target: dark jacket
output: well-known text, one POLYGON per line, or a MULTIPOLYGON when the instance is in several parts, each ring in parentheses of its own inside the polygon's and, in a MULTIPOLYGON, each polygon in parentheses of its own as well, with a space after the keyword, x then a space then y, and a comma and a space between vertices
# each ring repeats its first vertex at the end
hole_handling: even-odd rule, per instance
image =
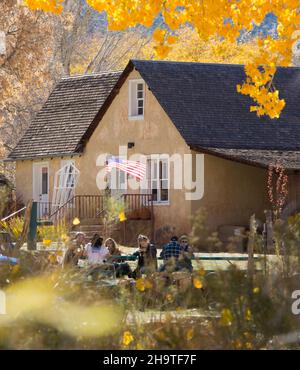
POLYGON ((133 256, 137 256, 138 258, 137 268, 136 270, 138 273, 138 271, 142 273, 146 271, 150 271, 152 272, 157 270, 157 250, 154 244, 149 244, 146 252, 142 252, 139 250, 133 253, 133 256))
POLYGON ((193 256, 194 258, 194 254, 192 248, 188 245, 186 245, 183 249, 182 247, 182 252, 177 263, 177 268, 180 270, 188 269, 191 273, 193 269, 192 260, 193 256))

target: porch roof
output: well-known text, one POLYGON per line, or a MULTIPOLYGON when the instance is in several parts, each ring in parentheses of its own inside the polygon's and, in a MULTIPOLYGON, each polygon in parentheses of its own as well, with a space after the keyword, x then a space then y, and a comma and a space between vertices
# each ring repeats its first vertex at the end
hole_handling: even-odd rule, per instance
POLYGON ((270 164, 274 164, 277 162, 281 163, 285 169, 290 170, 300 170, 300 151, 279 151, 273 150, 231 149, 209 148, 193 148, 197 151, 203 152, 221 157, 225 159, 233 160, 239 162, 246 164, 267 168, 270 164))

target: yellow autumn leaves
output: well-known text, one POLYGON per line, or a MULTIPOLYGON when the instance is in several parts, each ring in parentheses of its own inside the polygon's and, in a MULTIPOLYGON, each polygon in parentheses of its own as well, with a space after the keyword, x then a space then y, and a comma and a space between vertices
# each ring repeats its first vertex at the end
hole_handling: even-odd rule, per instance
MULTIPOLYGON (((160 0, 113 0, 109 1, 103 0, 87 0, 88 5, 99 12, 106 11, 110 30, 124 30, 139 24, 149 28, 159 16, 163 19, 162 27, 155 30, 152 36, 155 42, 154 49, 157 58, 164 59, 169 53, 177 39, 176 33, 184 25, 188 24, 195 29, 202 40, 207 40, 212 37, 216 37, 235 43, 241 32, 250 32, 254 25, 258 25, 263 21, 267 14, 272 13, 277 19, 277 37, 261 36, 256 41, 260 51, 259 56, 246 69, 247 78, 244 84, 237 86, 238 92, 251 97, 255 103, 250 109, 259 116, 266 115, 273 119, 278 118, 285 105, 284 100, 279 98, 279 92, 273 84, 273 80, 276 70, 275 65, 287 66, 291 63, 295 32, 300 29, 300 14, 298 10, 299 0, 274 0, 270 1, 260 0, 252 0, 250 4, 248 0, 160 0)), ((63 0, 24 0, 26 5, 33 9, 40 9, 57 13, 61 12, 63 0)))
POLYGON ((171 49, 171 45, 172 45, 177 41, 177 37, 176 37, 172 35, 168 35, 168 32, 165 30, 159 28, 154 31, 152 36, 154 41, 157 43, 154 47, 154 49, 157 55, 158 56, 163 59, 167 56, 171 49))
POLYGON ((123 339, 122 341, 124 346, 129 346, 134 340, 134 338, 131 332, 129 331, 125 331, 123 334, 123 339))
POLYGON ((237 85, 237 91, 244 95, 249 95, 254 101, 258 105, 253 105, 249 108, 251 112, 257 112, 258 116, 268 115, 271 119, 279 118, 281 112, 285 105, 285 101, 279 98, 279 91, 275 89, 272 85, 272 81, 274 74, 275 76, 276 68, 273 62, 270 66, 266 66, 262 67, 257 65, 251 64, 245 66, 245 70, 247 77, 246 81, 241 85, 237 85))
POLYGON ((39 10, 47 11, 52 12, 56 14, 60 14, 63 9, 63 5, 62 7, 63 0, 24 0, 24 4, 28 6, 29 8, 39 10))
POLYGON ((72 222, 73 225, 76 226, 80 224, 81 222, 79 218, 77 217, 75 217, 72 222))
MULTIPOLYGON (((220 325, 226 327, 226 326, 230 326, 233 324, 234 318, 232 312, 229 308, 224 308, 221 312, 221 314, 219 322, 220 325)), ((252 318, 252 314, 250 308, 245 308, 243 315, 245 321, 250 321, 252 318)))
POLYGON ((145 278, 141 278, 136 281, 136 289, 140 291, 140 292, 144 292, 147 289, 151 289, 153 286, 152 282, 149 280, 145 278))

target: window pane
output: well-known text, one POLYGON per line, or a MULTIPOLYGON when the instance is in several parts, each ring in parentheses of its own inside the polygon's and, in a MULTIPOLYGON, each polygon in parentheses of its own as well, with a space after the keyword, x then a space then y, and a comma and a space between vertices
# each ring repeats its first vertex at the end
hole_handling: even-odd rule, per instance
POLYGON ((138 115, 143 115, 143 108, 138 108, 138 115))
POLYGON ((74 185, 75 179, 73 174, 71 173, 69 173, 67 180, 66 186, 69 187, 74 187, 74 185))
POLYGON ((168 179, 168 162, 165 160, 162 161, 162 167, 161 165, 162 169, 161 178, 164 179, 168 179))
POLYGON ((42 194, 48 194, 48 170, 45 166, 43 169, 42 167, 42 194))
POLYGON ((168 189, 168 180, 161 180, 161 189, 168 189))
POLYGON ((137 98, 142 99, 144 94, 143 95, 143 91, 138 91, 137 96, 137 98))
POLYGON ((169 190, 167 189, 162 189, 161 192, 161 201, 168 201, 169 197, 169 190))
POLYGON ((152 197, 153 201, 157 201, 158 199, 157 198, 158 190, 156 189, 152 189, 152 197))
POLYGON ((156 179, 158 178, 157 167, 158 162, 155 160, 153 160, 153 168, 152 175, 152 179, 156 179))
POLYGON ((162 177, 162 163, 163 162, 159 161, 159 179, 163 178, 162 177))
POLYGON ((143 107, 144 103, 144 101, 142 100, 138 100, 138 107, 143 107))
POLYGON ((143 84, 141 83, 140 82, 137 86, 137 90, 139 91, 143 91, 143 84))
POLYGON ((120 185, 125 183, 125 172, 124 172, 120 170, 118 171, 119 173, 119 177, 120 185))
POLYGON ((152 180, 152 184, 151 188, 153 189, 157 189, 158 187, 158 181, 156 180, 152 180))
POLYGON ((149 179, 151 178, 151 160, 149 159, 148 158, 147 163, 146 178, 149 179))

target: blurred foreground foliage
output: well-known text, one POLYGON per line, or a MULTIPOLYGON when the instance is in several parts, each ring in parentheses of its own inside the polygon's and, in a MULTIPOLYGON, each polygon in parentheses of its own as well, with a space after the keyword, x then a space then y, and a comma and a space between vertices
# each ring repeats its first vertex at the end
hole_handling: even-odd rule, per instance
MULTIPOLYGON (((6 292, 7 315, 0 315, 0 348, 34 349, 38 348, 83 349, 249 349, 300 348, 299 338, 300 326, 300 315, 293 314, 291 308, 293 303, 292 292, 300 289, 300 214, 285 221, 277 220, 274 225, 274 252, 272 256, 264 254, 262 236, 256 233, 253 237, 254 250, 261 253, 261 260, 257 262, 255 272, 251 274, 237 263, 231 263, 226 270, 208 271, 204 263, 196 262, 193 274, 183 272, 169 273, 157 273, 134 280, 126 278, 116 280, 103 276, 96 280, 89 278, 86 268, 65 270, 56 261, 63 251, 20 251, 20 264, 16 266, 0 264, 0 288, 6 292)), ((202 230, 200 225, 193 230, 202 230)), ((199 215, 197 223, 203 221, 199 215)))

